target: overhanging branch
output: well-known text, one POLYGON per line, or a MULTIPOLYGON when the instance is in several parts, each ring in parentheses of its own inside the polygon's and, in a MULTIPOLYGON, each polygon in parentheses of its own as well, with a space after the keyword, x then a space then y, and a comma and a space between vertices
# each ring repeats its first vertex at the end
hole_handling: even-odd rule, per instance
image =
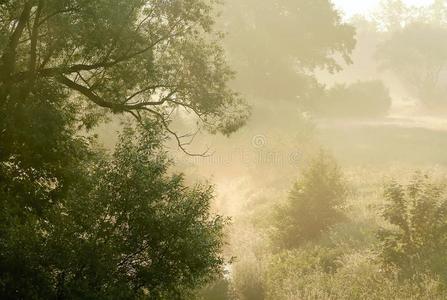
MULTIPOLYGON (((173 136, 176 141, 179 148, 186 154, 190 156, 201 157, 209 156, 209 149, 199 154, 190 152, 184 147, 191 144, 191 142, 195 137, 197 133, 180 136, 169 127, 169 121, 164 117, 162 113, 150 108, 149 106, 159 106, 168 101, 175 94, 175 90, 170 92, 167 96, 156 102, 143 102, 130 105, 123 103, 107 102, 88 88, 77 83, 64 76, 60 76, 58 78, 59 82, 71 89, 80 93, 99 106, 110 109, 114 112, 125 112, 129 113, 142 125, 142 120, 139 111, 145 111, 150 113, 156 117, 161 123, 164 129, 173 136), (190 138, 190 141, 186 142, 181 141, 185 138, 190 138)), ((178 105, 181 105, 178 101, 178 105)))

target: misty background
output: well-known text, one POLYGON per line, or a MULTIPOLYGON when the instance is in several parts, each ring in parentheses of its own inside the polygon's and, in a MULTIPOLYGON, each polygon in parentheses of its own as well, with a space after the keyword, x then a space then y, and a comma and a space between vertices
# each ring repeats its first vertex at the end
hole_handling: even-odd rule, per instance
POLYGON ((8 0, 0 1, 0 266, 0 299, 149 299, 222 300, 383 299, 447 299, 447 0, 119 0, 8 0))

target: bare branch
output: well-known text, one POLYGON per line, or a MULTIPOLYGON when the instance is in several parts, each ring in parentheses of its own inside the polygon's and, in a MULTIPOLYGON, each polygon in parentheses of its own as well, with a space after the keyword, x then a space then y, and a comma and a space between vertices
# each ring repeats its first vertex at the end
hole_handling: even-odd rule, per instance
MULTIPOLYGON (((178 146, 181 150, 183 152, 189 156, 196 157, 208 157, 212 154, 209 153, 209 148, 207 149, 203 152, 198 154, 189 152, 185 147, 186 146, 190 145, 191 141, 190 141, 186 143, 182 142, 182 136, 180 136, 170 128, 168 122, 165 118, 161 113, 147 107, 143 107, 142 110, 146 111, 156 116, 163 126, 164 129, 173 136, 176 141, 178 146)), ((130 111, 126 111, 128 112, 137 119, 138 122, 142 123, 141 116, 134 114, 136 113, 131 113, 130 111)))

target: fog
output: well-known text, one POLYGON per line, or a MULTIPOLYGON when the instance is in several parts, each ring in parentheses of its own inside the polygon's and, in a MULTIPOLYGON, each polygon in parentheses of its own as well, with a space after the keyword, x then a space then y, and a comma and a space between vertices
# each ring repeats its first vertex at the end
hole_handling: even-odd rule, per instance
MULTIPOLYGON (((301 20, 288 11, 305 4, 291 1, 270 2, 236 1, 228 0, 220 21, 226 34, 224 45, 231 65, 237 73, 232 85, 251 103, 252 115, 247 125, 229 138, 216 136, 203 136, 197 144, 199 148, 208 146, 214 151, 210 157, 189 159, 177 153, 178 164, 185 163, 186 172, 211 181, 216 185, 217 209, 233 218, 227 253, 236 256, 229 273, 230 294, 239 299, 391 299, 443 297, 423 295, 430 284, 423 284, 423 294, 406 287, 404 282, 375 283, 371 289, 381 289, 385 284, 396 285, 387 293, 357 294, 353 291, 333 291, 353 278, 365 284, 363 277, 373 276, 377 241, 377 229, 386 223, 380 215, 384 206, 383 188, 389 180, 395 179, 404 184, 411 180, 413 172, 420 170, 438 179, 445 177, 447 138, 447 81, 445 75, 446 49, 442 47, 446 40, 429 37, 430 33, 423 30, 408 34, 408 41, 397 37, 416 23, 429 24, 447 33, 444 1, 437 1, 437 6, 416 7, 405 1, 388 1, 389 5, 375 3, 374 10, 361 15, 339 11, 340 16, 344 14, 345 25, 355 28, 355 46, 347 39, 341 42, 350 59, 342 58, 346 54, 335 51, 330 53, 338 65, 335 71, 322 62, 300 68, 299 64, 318 58, 321 38, 328 38, 318 30, 332 30, 319 23, 318 16, 312 16, 313 20, 301 20), (323 237, 294 252, 282 253, 271 239, 272 213, 290 197, 289 190, 320 148, 335 159, 342 169, 350 190, 347 213, 350 221, 343 221, 323 237), (348 252, 337 259, 346 259, 336 274, 329 272, 330 279, 341 283, 326 283, 318 268, 301 257, 313 247, 327 247, 348 252), (341 93, 322 103, 323 93, 338 85, 347 88, 354 83, 379 81, 386 93, 372 86, 353 93, 341 93), (424 87, 424 75, 417 79, 406 79, 409 72, 431 72, 430 68, 436 69, 436 79, 424 87), (389 57, 381 58, 379 52, 396 38, 391 47, 406 47, 407 53, 397 49, 387 49, 389 57), (314 33, 319 36, 306 42, 299 40, 314 33), (423 97, 435 91, 437 95, 430 100, 423 97), (337 277, 344 272, 349 268, 350 277, 337 277), (323 114, 317 106, 330 105, 323 114), (302 49, 301 43, 310 48, 309 53, 302 49), (433 17, 442 14, 442 21, 433 17), (355 97, 346 101, 341 97, 355 97), (276 10, 282 5, 283 13, 276 10), (438 61, 437 54, 445 58, 438 61), (310 272, 305 268, 316 268, 310 272)), ((337 41, 328 41, 335 49, 337 41)), ((363 287, 363 293, 370 289, 363 287)))
MULTIPOLYGON (((340 17, 344 16, 339 26, 346 26, 355 29, 354 40, 344 39, 340 28, 340 41, 330 40, 334 47, 338 43, 350 51, 347 62, 338 51, 328 54, 337 64, 337 71, 328 68, 318 52, 321 35, 314 39, 312 35, 331 30, 318 23, 320 15, 312 16, 315 20, 302 20, 288 16, 286 11, 306 4, 287 2, 254 4, 249 1, 230 1, 225 3, 218 27, 226 34, 223 42, 230 64, 236 73, 232 86, 251 104, 251 116, 247 125, 230 137, 201 134, 191 147, 197 152, 209 148, 213 154, 206 157, 189 157, 174 151, 178 162, 186 164, 190 171, 213 181, 219 187, 218 195, 227 193, 226 186, 252 180, 265 188, 263 180, 294 181, 305 162, 319 148, 323 148, 346 167, 370 166, 385 169, 394 164, 417 168, 440 166, 444 164, 442 145, 447 124, 444 105, 446 80, 443 76, 443 61, 432 68, 439 68, 434 89, 439 90, 435 107, 431 108, 415 89, 415 84, 392 67, 385 67, 378 54, 385 43, 415 23, 438 24, 433 15, 442 14, 440 6, 429 6, 429 1, 421 2, 392 1, 388 3, 371 0, 370 11, 357 10, 353 3, 338 1, 334 3, 340 17), (318 111, 324 93, 338 85, 348 86, 358 82, 380 81, 386 91, 386 96, 372 87, 365 86, 352 100, 329 99, 328 111, 334 111, 332 115, 318 111), (300 31, 308 31, 310 52, 301 49, 300 31), (293 64, 301 59, 307 62, 320 58, 323 62, 301 69, 293 64), (399 28, 390 28, 400 22, 399 28), (393 17, 380 19, 380 15, 393 17), (280 4, 284 10, 283 16, 280 10, 280 4)), ((424 62, 412 62, 412 56, 404 57, 408 69, 401 72, 418 72, 424 62)), ((225 199, 223 206, 233 206, 231 199, 225 199)), ((442 47, 442 41, 433 42, 433 47, 442 47)), ((424 53, 416 53, 417 59, 423 60, 424 53)), ((414 40, 414 47, 419 47, 418 41, 414 40)), ((428 60, 437 60, 431 56, 427 54, 428 60)), ((237 202, 243 201, 237 195, 237 202)))
POLYGON ((447 299, 447 0, 394 0, 372 1, 314 0, 173 0, 85 1, 0 1, 0 231, 0 299, 142 299, 257 300, 329 299, 447 299))
MULTIPOLYGON (((382 273, 379 231, 390 226, 383 213, 387 200, 383 190, 393 179, 403 185, 412 182, 414 173, 420 171, 445 184, 447 136, 447 7, 444 1, 425 2, 389 1, 353 4, 349 1, 336 1, 330 5, 325 1, 278 1, 226 0, 217 24, 219 30, 225 33, 223 44, 228 61, 235 73, 231 86, 250 104, 251 114, 247 124, 229 137, 200 132, 188 148, 194 153, 208 152, 202 156, 188 156, 172 142, 167 143, 175 163, 172 172, 185 172, 188 182, 205 181, 216 186, 213 210, 232 218, 224 253, 234 259, 226 266, 224 278, 210 285, 201 292, 203 299, 425 299, 443 298, 444 283, 437 272, 412 273, 418 281, 425 280, 419 288, 412 287, 412 281, 392 279, 382 273), (298 246, 284 247, 272 238, 277 230, 275 216, 278 207, 287 206, 295 183, 309 167, 321 151, 336 162, 342 172, 348 191, 342 210, 345 216, 298 246), (351 289, 344 286, 352 280, 358 281, 351 289), (325 264, 335 264, 329 272, 325 264)), ((180 114, 175 127, 184 130, 194 124, 189 114, 180 114)), ((290 210, 295 212, 284 218, 301 218, 306 214, 315 214, 315 218, 324 218, 324 213, 290 210)), ((325 174, 315 177, 315 189, 325 191, 325 174)), ((110 144, 109 123, 103 131, 103 141, 110 144)), ((394 264, 389 274, 399 275, 398 266, 394 264)), ((308 201, 318 201, 318 196, 310 195, 308 201)), ((286 239, 298 238, 290 232, 286 239)))

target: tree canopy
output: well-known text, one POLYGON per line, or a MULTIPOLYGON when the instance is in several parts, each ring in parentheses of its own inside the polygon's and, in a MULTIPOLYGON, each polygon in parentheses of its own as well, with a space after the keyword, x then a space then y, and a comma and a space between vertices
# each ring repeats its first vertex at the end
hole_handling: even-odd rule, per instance
POLYGON ((247 105, 227 85, 233 74, 226 64, 222 50, 219 45, 220 35, 212 29, 216 1, 102 0, 98 1, 21 0, 17 1, 0 1, 0 203, 0 299, 129 299, 136 298, 167 299, 188 297, 189 291, 206 283, 222 270, 224 261, 221 252, 225 219, 211 213, 212 187, 206 184, 187 187, 181 175, 174 175, 168 168, 172 165, 162 147, 168 136, 174 137, 183 151, 193 134, 181 134, 169 127, 174 115, 182 113, 197 116, 198 126, 214 133, 230 134, 244 124, 248 115, 247 105), (123 119, 129 122, 113 155, 100 149, 91 130, 112 113, 126 115, 123 119))
MULTIPOLYGON (((139 133, 127 128, 112 158, 98 154, 79 171, 76 182, 70 185, 64 196, 37 212, 31 207, 22 207, 14 212, 17 196, 11 189, 12 184, 2 181, 0 197, 2 206, 0 232, 1 243, 0 248, 0 297, 6 299, 128 299, 139 297, 157 299, 166 297, 182 298, 187 296, 189 292, 220 273, 224 260, 220 253, 223 242, 223 229, 227 219, 209 213, 213 189, 206 185, 197 185, 191 188, 185 186, 182 175, 166 175, 170 163, 161 148, 160 130, 154 124, 139 133)), ((16 166, 2 164, 2 173, 10 178, 19 178, 14 174, 16 166)), ((40 191, 33 186, 28 187, 30 192, 48 193, 52 186, 41 183, 40 191)))
MULTIPOLYGON (((87 107, 103 108, 114 113, 129 113, 139 121, 147 117, 155 117, 168 129, 172 109, 182 108, 196 114, 202 121, 203 126, 214 132, 230 134, 244 124, 247 116, 246 107, 238 96, 226 86, 233 74, 226 65, 222 50, 218 44, 219 35, 212 30, 216 0, 175 1, 142 0, 120 1, 94 1, 24 0, 20 1, 3 1, 0 5, 0 57, 0 98, 3 103, 40 96, 54 99, 53 91, 59 91, 59 98, 71 99, 79 95, 87 107)), ((92 126, 91 122, 86 122, 85 126, 92 126)), ((7 128, 1 128, 1 132, 7 131, 7 128)))

